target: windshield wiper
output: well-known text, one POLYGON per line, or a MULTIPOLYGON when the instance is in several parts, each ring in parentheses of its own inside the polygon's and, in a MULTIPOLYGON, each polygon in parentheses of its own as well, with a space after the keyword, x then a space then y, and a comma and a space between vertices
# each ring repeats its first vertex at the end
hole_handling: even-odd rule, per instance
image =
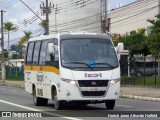
POLYGON ((86 63, 77 61, 72 61, 74 62, 64 62, 64 64, 73 64, 71 63, 76 64, 83 64, 87 66, 92 69, 95 68, 90 65, 86 63))
POLYGON ((117 66, 114 66, 108 63, 95 63, 98 65, 106 65, 110 67, 111 68, 115 68, 117 66))

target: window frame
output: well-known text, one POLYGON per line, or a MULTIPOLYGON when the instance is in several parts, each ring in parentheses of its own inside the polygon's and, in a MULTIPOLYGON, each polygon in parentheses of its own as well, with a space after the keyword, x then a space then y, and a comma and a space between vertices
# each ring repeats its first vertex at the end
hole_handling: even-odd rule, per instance
MULTIPOLYGON (((39 65, 41 66, 45 66, 46 64, 46 59, 47 49, 45 49, 44 64, 40 64, 41 53, 43 42, 47 42, 47 46, 48 44, 48 40, 42 40, 41 43, 41 48, 39 54, 39 65)), ((46 46, 46 48, 47 48, 47 47, 46 46)))
POLYGON ((32 65, 33 57, 34 45, 35 47, 35 42, 29 42, 27 46, 27 52, 26 56, 25 60, 26 58, 25 64, 28 65, 32 65), (29 61, 31 63, 28 63, 28 57, 30 55, 28 55, 30 44, 33 44, 32 50, 31 55, 32 53, 31 57, 31 61, 29 61))
POLYGON ((32 58, 32 65, 36 65, 34 66, 39 65, 39 60, 41 47, 42 41, 37 41, 35 42, 34 43, 34 49, 32 55, 33 53, 32 58), (38 52, 37 50, 38 54, 37 52, 38 56, 37 55, 38 59, 35 59, 38 61, 33 61, 35 56, 35 48, 38 47, 38 52), (37 44, 40 43, 39 46, 36 46, 36 44, 37 44), (36 62, 38 63, 33 63, 36 62))

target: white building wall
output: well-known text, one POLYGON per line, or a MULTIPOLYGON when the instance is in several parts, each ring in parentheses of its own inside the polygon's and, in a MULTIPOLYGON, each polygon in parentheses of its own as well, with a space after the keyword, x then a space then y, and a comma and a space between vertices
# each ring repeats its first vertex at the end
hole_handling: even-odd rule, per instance
POLYGON ((11 62, 14 67, 20 67, 24 66, 24 59, 10 59, 9 61, 11 62))
POLYGON ((148 26, 152 26, 151 25, 148 21, 147 23, 147 19, 155 19, 155 17, 158 13, 158 8, 159 0, 141 0, 137 1, 128 5, 112 10, 109 15, 111 19, 111 30, 110 28, 111 33, 123 34, 130 33, 130 32, 138 29, 145 28, 147 29, 148 26))
MULTIPOLYGON (((0 54, 2 54, 2 46, 1 46, 1 33, 0 33, 0 54)), ((1 31, 0 31, 1 32, 1 31)))
POLYGON ((57 33, 64 32, 77 32, 81 31, 94 32, 101 32, 101 13, 101 0, 50 0, 54 5, 54 9, 52 9, 52 13, 49 16, 49 27, 50 31, 48 32, 52 33, 59 32, 57 33), (55 15, 55 10, 56 6, 58 11, 57 10, 56 18, 55 15))

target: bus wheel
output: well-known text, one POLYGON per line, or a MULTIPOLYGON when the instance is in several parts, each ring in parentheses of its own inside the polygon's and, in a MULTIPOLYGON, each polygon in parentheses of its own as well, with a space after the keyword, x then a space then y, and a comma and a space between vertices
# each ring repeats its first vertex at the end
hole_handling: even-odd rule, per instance
POLYGON ((54 89, 53 98, 54 106, 56 110, 61 110, 62 108, 62 101, 58 101, 57 91, 55 90, 54 89))
POLYGON ((115 100, 106 100, 105 103, 107 109, 112 110, 115 106, 115 100))
POLYGON ((38 98, 41 99, 41 104, 42 106, 46 106, 48 103, 48 99, 42 98, 38 98))
POLYGON ((33 88, 33 98, 34 104, 37 106, 41 106, 39 105, 44 106, 48 104, 48 99, 42 98, 36 96, 36 90, 37 89, 33 88))

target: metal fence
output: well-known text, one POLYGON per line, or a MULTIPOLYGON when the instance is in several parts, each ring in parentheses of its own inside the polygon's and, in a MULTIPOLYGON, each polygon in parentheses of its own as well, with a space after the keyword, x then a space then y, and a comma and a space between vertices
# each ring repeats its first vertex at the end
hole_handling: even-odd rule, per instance
POLYGON ((9 80, 24 80, 24 70, 23 66, 21 67, 7 66, 6 67, 6 79, 9 80))
POLYGON ((146 60, 146 59, 143 55, 141 59, 141 61, 136 59, 136 58, 129 59, 127 56, 123 56, 120 61, 121 69, 121 85, 133 85, 140 86, 138 85, 145 86, 155 86, 160 87, 160 71, 159 62, 153 59, 151 60, 146 60))

